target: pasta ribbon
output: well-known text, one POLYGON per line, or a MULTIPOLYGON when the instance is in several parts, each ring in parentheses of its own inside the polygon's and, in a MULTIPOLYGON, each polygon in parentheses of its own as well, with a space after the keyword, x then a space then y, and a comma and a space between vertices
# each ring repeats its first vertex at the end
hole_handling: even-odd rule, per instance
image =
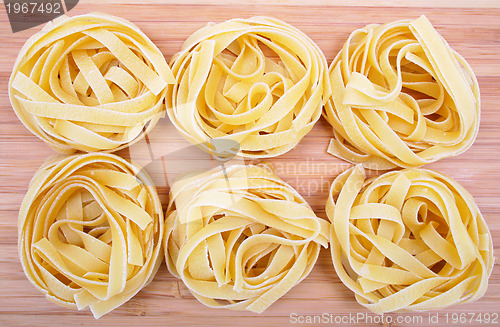
POLYGON ((45 295, 47 299, 61 306, 80 310, 89 307, 96 319, 126 302, 151 281, 160 265, 163 255, 164 218, 160 201, 156 189, 147 174, 116 155, 96 153, 63 157, 45 163, 33 177, 28 191, 21 205, 19 216, 19 251, 24 272, 31 283, 45 295))
POLYGON ((262 312, 307 276, 317 260, 321 245, 327 248, 329 223, 317 217, 299 193, 268 170, 260 166, 235 165, 225 169, 217 169, 176 181, 172 187, 166 217, 165 255, 169 271, 184 282, 194 296, 202 303, 210 307, 262 312))
POLYGON ((100 13, 92 13, 73 17, 61 16, 45 26, 42 31, 31 37, 22 48, 15 63, 9 83, 10 101, 18 117, 28 129, 59 153, 70 154, 78 150, 87 152, 100 151, 112 152, 126 147, 136 142, 152 129, 165 110, 164 100, 167 84, 176 83, 173 75, 161 52, 138 27, 124 19, 100 13))
POLYGON ((187 140, 209 152, 210 139, 228 139, 241 143, 239 156, 260 158, 277 156, 291 150, 312 128, 321 115, 322 106, 330 94, 330 88, 325 57, 317 45, 301 31, 282 21, 266 17, 254 17, 247 19, 234 19, 218 24, 211 23, 197 31, 186 40, 181 51, 173 57, 171 67, 179 84, 170 86, 166 97, 167 111, 171 121, 187 140))
POLYGON ((333 94, 326 104, 324 114, 334 130, 334 137, 331 141, 327 152, 352 163, 361 163, 365 168, 385 170, 400 167, 408 168, 417 167, 448 157, 457 155, 468 149, 474 141, 478 132, 480 116, 480 100, 478 83, 472 69, 462 56, 452 49, 424 15, 414 21, 399 21, 381 25, 369 25, 352 33, 330 66, 330 76, 333 94))
POLYGON ((451 178, 430 170, 416 169, 389 172, 373 179, 365 180, 364 167, 357 165, 338 176, 333 183, 326 206, 326 212, 331 222, 330 241, 333 264, 338 276, 345 285, 354 292, 357 302, 377 314, 392 312, 419 311, 444 308, 454 304, 471 302, 478 299, 485 293, 494 262, 492 239, 487 225, 472 197, 463 187, 451 178))

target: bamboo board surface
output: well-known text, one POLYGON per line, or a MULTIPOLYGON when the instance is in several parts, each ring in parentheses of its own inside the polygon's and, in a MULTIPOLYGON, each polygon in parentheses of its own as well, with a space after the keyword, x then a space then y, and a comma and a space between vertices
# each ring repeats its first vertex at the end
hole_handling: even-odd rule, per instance
MULTIPOLYGON (((500 110, 500 2, 496 0, 456 1, 435 0, 413 1, 366 0, 344 1, 308 0, 271 1, 267 0, 233 1, 214 0, 210 1, 155 0, 113 1, 81 0, 70 15, 98 11, 123 17, 135 23, 156 43, 168 61, 190 34, 210 21, 219 22, 232 18, 268 15, 287 21, 308 34, 323 50, 329 64, 351 31, 370 23, 381 23, 402 19, 414 19, 424 13, 453 48, 466 58, 476 73, 480 85, 482 107, 480 131, 475 143, 467 152, 457 157, 443 160, 426 167, 449 175, 465 186, 474 197, 491 230, 496 254, 500 249, 500 110)), ((329 250, 323 249, 316 265, 309 277, 260 315, 251 313, 206 308, 195 300, 184 285, 170 274, 163 263, 153 282, 127 303, 96 321, 88 310, 78 312, 59 307, 47 301, 25 278, 17 253, 17 216, 20 204, 34 172, 53 151, 24 127, 13 112, 8 99, 7 84, 14 61, 23 43, 41 27, 12 34, 4 7, 0 7, 0 17, 0 143, 0 326, 54 326, 94 325, 105 326, 147 326, 151 325, 278 326, 291 324, 290 314, 308 315, 328 313, 337 315, 369 313, 355 301, 352 293, 340 282, 332 267, 329 250)), ((280 157, 268 160, 274 167, 276 173, 300 192, 320 217, 325 217, 324 209, 329 185, 336 176, 350 165, 325 153, 333 131, 322 117, 314 128, 295 149, 280 157)), ((480 301, 430 313, 440 315, 439 325, 446 325, 446 313, 500 313, 500 271, 497 259, 488 290, 480 301)), ((151 137, 157 154, 161 155, 184 148, 187 144, 165 118, 159 123, 151 137)), ((118 151, 122 157, 141 156, 142 148, 118 151)), ((422 313, 422 320, 406 325, 435 326, 428 318, 429 313, 422 313)), ((159 185, 158 189, 165 209, 168 195, 168 185, 159 185)), ((360 321, 357 326, 405 326, 405 323, 364 323, 360 321)), ((484 325, 477 322, 467 323, 462 326, 484 325)), ((448 324, 452 323, 450 314, 448 324)))

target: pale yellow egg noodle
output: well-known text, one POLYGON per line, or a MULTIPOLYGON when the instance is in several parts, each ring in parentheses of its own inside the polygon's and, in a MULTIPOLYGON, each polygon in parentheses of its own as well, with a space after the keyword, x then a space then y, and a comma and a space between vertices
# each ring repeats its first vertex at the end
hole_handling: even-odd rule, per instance
MULTIPOLYGON (((388 173, 367 182, 361 165, 342 173, 333 183, 326 210, 331 223, 317 217, 299 193, 264 167, 236 165, 182 178, 171 187, 165 232, 161 203, 149 177, 141 169, 114 155, 96 153, 51 159, 36 172, 19 212, 19 249, 23 268, 29 280, 53 302, 71 308, 90 308, 97 319, 127 301, 152 280, 161 261, 163 246, 169 271, 182 280, 199 302, 211 307, 262 312, 307 276, 315 264, 321 247, 331 242, 333 264, 341 280, 356 293, 357 301, 377 313, 427 310, 475 300, 484 294, 493 263, 491 235, 471 195, 452 179, 431 171, 414 169, 388 173)), ((213 153, 212 140, 230 140, 239 143, 241 157, 273 157, 291 150, 313 127, 326 100, 325 114, 335 131, 328 151, 342 158, 375 169, 418 166, 465 151, 474 141, 479 125, 479 90, 474 74, 463 58, 446 44, 425 17, 382 25, 370 25, 353 33, 333 63, 328 77, 325 57, 317 45, 299 30, 275 18, 257 17, 210 24, 191 35, 173 61, 173 75, 159 50, 136 26, 120 18, 97 13, 56 20, 26 42, 16 62, 8 87, 13 108, 26 127, 60 153, 114 151, 131 145, 153 128, 164 109, 165 95, 170 119, 185 138, 213 153)))
POLYGON ((381 25, 369 25, 353 32, 330 66, 330 75, 333 95, 325 106, 325 116, 334 129, 334 136, 327 151, 336 156, 352 163, 362 163, 366 168, 383 170, 398 167, 416 167, 462 153, 471 146, 478 132, 480 109, 479 89, 476 77, 465 59, 452 49, 433 27, 426 17, 421 17, 412 21, 399 21, 381 25))
POLYGON ((185 42, 181 51, 172 59, 172 70, 179 84, 170 86, 166 97, 167 111, 171 121, 185 138, 194 144, 205 145, 212 139, 230 139, 240 143, 240 155, 244 157, 274 157, 291 150, 312 128, 321 115, 322 106, 330 94, 330 88, 325 57, 317 45, 302 32, 288 24, 277 19, 265 17, 253 17, 248 19, 234 19, 218 24, 210 24, 191 35, 185 42))
POLYGON ((151 281, 159 267, 163 257, 164 218, 160 201, 155 188, 146 173, 118 156, 98 153, 63 157, 50 160, 39 169, 31 181, 29 190, 22 203, 19 214, 19 248, 22 266, 27 277, 50 301, 63 306, 80 310, 89 306, 96 319, 127 301, 151 281))
POLYGON ((21 50, 15 63, 9 83, 9 94, 12 105, 19 118, 28 129, 58 152, 68 154, 78 150, 89 152, 94 151, 117 151, 137 141, 153 128, 165 109, 164 100, 167 84, 176 82, 161 52, 138 27, 124 19, 99 13, 71 17, 63 16, 46 25, 41 32, 37 33, 28 40, 21 50))
POLYGON ((317 259, 321 246, 327 247, 329 223, 325 220, 318 218, 299 193, 266 168, 259 166, 234 165, 227 167, 225 172, 220 168, 179 180, 172 187, 166 217, 165 253, 167 265, 170 272, 181 279, 198 300, 209 307, 245 310, 261 313, 309 274, 317 259))
POLYGON ((492 240, 488 227, 472 197, 462 186, 449 177, 425 169, 411 169, 389 172, 370 180, 365 180, 364 168, 360 164, 338 175, 332 185, 326 208, 327 215, 332 223, 330 235, 332 260, 337 274, 343 283, 354 292, 358 302, 372 311, 381 314, 390 312, 419 311, 444 308, 454 304, 471 302, 478 299, 485 293, 494 262, 492 240))

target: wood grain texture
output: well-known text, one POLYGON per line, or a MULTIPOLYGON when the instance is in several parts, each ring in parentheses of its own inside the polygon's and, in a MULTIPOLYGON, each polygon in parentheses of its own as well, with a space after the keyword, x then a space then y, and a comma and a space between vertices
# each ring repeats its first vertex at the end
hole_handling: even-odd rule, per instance
MULTIPOLYGON (((405 18, 413 19, 424 13, 453 48, 466 58, 476 73, 480 84, 482 107, 480 132, 474 145, 464 154, 426 166, 451 176, 467 188, 475 198, 492 232, 495 251, 499 251, 500 237, 500 110, 500 2, 496 0, 458 1, 435 0, 415 1, 372 1, 364 0, 348 1, 264 0, 242 1, 186 1, 178 0, 112 1, 82 0, 70 14, 82 14, 91 11, 99 11, 123 17, 137 24, 157 45, 168 60, 180 49, 182 43, 190 34, 210 21, 220 22, 231 18, 258 15, 269 15, 289 22, 308 34, 321 47, 330 63, 351 31, 370 23, 382 23, 405 18)), ((126 304, 98 320, 94 320, 89 311, 75 312, 55 305, 47 301, 25 278, 17 255, 17 212, 32 175, 47 157, 54 154, 42 141, 30 134, 17 118, 10 106, 7 89, 8 80, 15 59, 22 44, 41 27, 13 34, 9 26, 5 8, 0 6, 0 43, 2 47, 0 58, 0 326, 47 326, 51 325, 148 326, 214 325, 219 326, 280 326, 290 324, 290 314, 355 314, 369 312, 355 302, 352 293, 341 284, 332 267, 329 251, 324 249, 311 275, 262 314, 211 309, 199 304, 181 282, 169 274, 164 264, 151 284, 126 304)), ((346 163, 325 153, 332 132, 326 120, 322 119, 294 150, 278 158, 266 160, 274 165, 277 174, 297 189, 310 203, 319 216, 325 217, 324 208, 329 185, 336 175, 348 167, 346 163)), ((500 313, 500 271, 497 259, 486 295, 480 301, 439 311, 441 325, 445 325, 445 313, 500 313)), ((163 155, 182 148, 187 145, 167 120, 163 119, 151 137, 156 155, 163 155)), ((428 313, 422 313, 422 323, 405 324, 393 323, 384 326, 438 326, 428 322, 428 313)), ((141 155, 142 147, 117 152, 124 157, 141 155)), ((160 185, 159 190, 164 206, 167 202, 168 186, 160 185)), ((381 323, 359 323, 359 326, 377 326, 381 323)))

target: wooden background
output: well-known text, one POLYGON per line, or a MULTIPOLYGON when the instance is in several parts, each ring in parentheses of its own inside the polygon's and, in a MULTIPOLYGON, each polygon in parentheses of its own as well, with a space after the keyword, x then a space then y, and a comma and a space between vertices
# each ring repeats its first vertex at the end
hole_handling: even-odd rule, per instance
MULTIPOLYGON (((220 22, 231 18, 258 15, 270 15, 287 21, 308 34, 322 48, 329 63, 352 30, 370 23, 381 23, 426 15, 451 46, 465 57, 472 66, 479 80, 482 106, 480 133, 476 141, 465 154, 427 166, 451 176, 464 185, 474 196, 491 229, 497 254, 500 242, 500 108, 500 0, 427 0, 419 1, 385 0, 323 1, 291 0, 211 1, 153 0, 115 1, 81 0, 71 15, 99 11, 123 17, 137 24, 158 46, 168 61, 190 34, 210 21, 220 22)), ((10 28, 4 6, 0 6, 0 13, 0 167, 0 326, 101 325, 107 326, 132 325, 146 326, 153 325, 277 326, 290 324, 290 314, 323 314, 368 313, 365 309, 356 303, 352 293, 342 285, 333 270, 328 250, 323 250, 311 275, 262 314, 212 309, 205 307, 196 301, 181 282, 170 275, 163 263, 154 281, 129 302, 99 320, 94 320, 89 311, 75 312, 48 302, 25 278, 17 255, 17 213, 30 179, 35 171, 47 157, 54 154, 44 143, 27 131, 14 114, 8 99, 7 84, 14 61, 23 43, 41 27, 13 34, 10 28)), ((329 184, 337 174, 350 165, 325 153, 332 132, 323 117, 315 127, 294 150, 278 158, 270 160, 279 175, 297 189, 311 204, 319 216, 325 217, 324 208, 329 184)), ((486 295, 480 301, 439 311, 441 325, 445 325, 445 313, 500 313, 500 272, 497 259, 486 295)), ((153 142, 161 155, 182 148, 185 143, 165 118, 154 131, 153 142)), ((164 206, 167 200, 168 187, 160 185, 159 190, 164 206)), ((123 156, 135 155, 141 151, 132 149, 118 152, 123 156)), ((422 313, 423 323, 410 325, 433 325, 428 322, 428 313, 422 313)))

